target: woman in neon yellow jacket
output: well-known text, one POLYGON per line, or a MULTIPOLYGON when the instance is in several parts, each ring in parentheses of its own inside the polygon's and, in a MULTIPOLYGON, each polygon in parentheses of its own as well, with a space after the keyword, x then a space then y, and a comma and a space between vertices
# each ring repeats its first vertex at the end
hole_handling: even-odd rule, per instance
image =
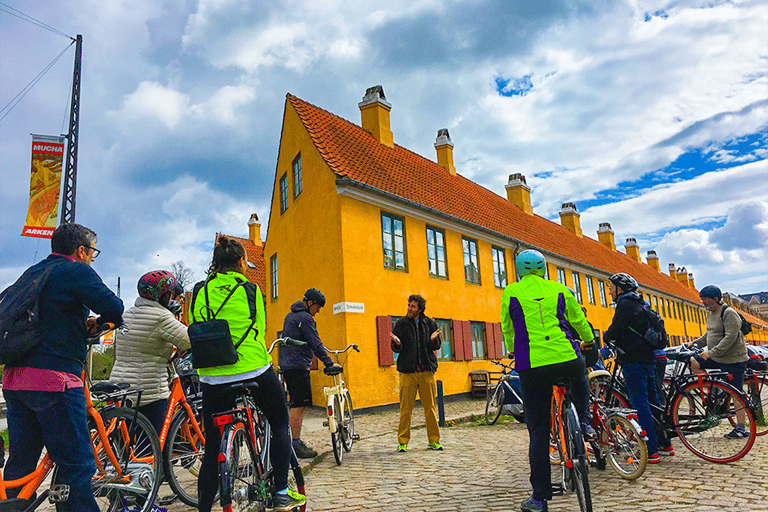
POLYGON ((561 381, 571 381, 573 400, 584 429, 588 420, 588 388, 585 381, 585 364, 580 351, 579 341, 572 338, 568 323, 584 342, 590 342, 594 336, 578 303, 568 288, 557 282, 544 279, 546 260, 542 254, 534 250, 521 251, 515 260, 516 270, 522 279, 505 287, 502 298, 501 313, 501 324, 507 350, 514 354, 515 369, 519 373, 525 412, 525 420, 529 433, 529 460, 531 471, 532 496, 521 504, 522 512, 541 512, 547 510, 547 501, 552 498, 551 476, 549 459, 550 407, 553 385, 561 381))
POLYGON ((272 430, 271 460, 275 477, 275 511, 288 511, 305 504, 304 496, 288 490, 288 474, 291 446, 288 411, 283 388, 272 367, 271 357, 267 354, 264 337, 265 317, 263 298, 258 286, 247 281, 244 275, 247 265, 246 251, 239 241, 219 235, 207 279, 195 285, 190 311, 191 321, 207 320, 207 307, 216 312, 216 318, 227 320, 233 340, 242 341, 237 349, 238 360, 235 364, 198 369, 203 400, 202 411, 206 438, 205 451, 198 479, 199 511, 210 512, 219 484, 217 459, 221 441, 219 429, 213 423, 212 415, 235 408, 237 393, 225 385, 237 382, 253 383, 257 388, 252 393, 257 405, 269 422, 272 430))

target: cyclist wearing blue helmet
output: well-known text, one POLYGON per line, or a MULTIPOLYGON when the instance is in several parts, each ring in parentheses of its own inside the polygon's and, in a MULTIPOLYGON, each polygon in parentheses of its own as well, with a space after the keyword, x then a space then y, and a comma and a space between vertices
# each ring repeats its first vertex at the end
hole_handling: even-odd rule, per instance
POLYGON ((531 473, 532 496, 521 504, 522 512, 539 512, 547 510, 547 501, 552 498, 551 476, 549 459, 550 415, 552 388, 558 382, 569 379, 572 383, 573 399, 583 425, 588 421, 588 389, 576 389, 584 382, 585 368, 578 341, 573 338, 566 324, 570 324, 582 341, 589 342, 595 337, 578 303, 567 287, 555 281, 545 280, 546 260, 540 252, 526 249, 517 256, 515 263, 520 280, 507 286, 502 296, 501 324, 507 350, 515 356, 515 369, 519 373, 530 441, 529 458, 531 473))

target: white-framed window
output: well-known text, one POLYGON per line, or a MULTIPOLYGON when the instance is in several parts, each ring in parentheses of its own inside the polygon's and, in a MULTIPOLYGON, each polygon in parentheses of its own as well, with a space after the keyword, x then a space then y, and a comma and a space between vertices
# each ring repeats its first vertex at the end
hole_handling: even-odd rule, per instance
POLYGON ((381 216, 382 220, 383 263, 387 269, 407 271, 404 226, 404 218, 388 213, 382 212, 381 216))
POLYGON ((293 174, 293 188, 294 198, 296 198, 300 195, 303 190, 302 174, 301 157, 300 153, 294 160, 292 164, 293 174))
POLYGON ((478 254, 477 241, 473 239, 465 237, 462 237, 462 241, 465 273, 465 282, 472 284, 481 284, 480 277, 478 259, 478 254))
POLYGON ((288 186, 287 173, 281 177, 279 181, 280 205, 281 213, 283 213, 287 210, 288 206, 288 186))
POLYGON ((494 271, 494 285, 498 288, 504 289, 508 284, 507 277, 507 270, 504 249, 492 245, 493 273, 494 271))
POLYGON ((472 347, 473 359, 486 359, 485 342, 485 327, 484 322, 471 321, 470 324, 471 329, 472 347))
POLYGON ((590 304, 596 304, 595 299, 593 283, 593 278, 590 276, 585 276, 587 288, 588 295, 588 299, 590 304))
POLYGON ((557 268, 557 278, 558 282, 564 286, 567 286, 566 275, 565 269, 558 267, 557 268))
POLYGON ((278 267, 277 256, 275 253, 270 259, 271 288, 271 300, 277 299, 278 295, 278 267))
POLYGON ((427 225, 426 230, 428 265, 429 275, 433 277, 447 278, 446 252, 445 245, 445 235, 444 230, 427 225))
POLYGON ((434 319, 441 334, 442 345, 437 354, 438 359, 443 360, 453 360, 452 341, 452 322, 447 319, 434 319))
POLYGON ((608 306, 606 293, 604 281, 600 280, 598 280, 598 285, 600 298, 601 300, 601 304, 604 308, 608 306))
POLYGON ((583 299, 581 287, 580 275, 577 271, 572 271, 573 283, 574 283, 573 288, 574 288, 575 296, 577 300, 580 304, 583 303, 583 299))

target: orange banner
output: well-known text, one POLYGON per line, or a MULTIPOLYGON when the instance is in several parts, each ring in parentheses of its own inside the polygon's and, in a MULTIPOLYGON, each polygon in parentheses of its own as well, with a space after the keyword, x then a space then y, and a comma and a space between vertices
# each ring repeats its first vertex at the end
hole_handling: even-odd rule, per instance
POLYGON ((64 137, 37 135, 33 134, 29 207, 27 216, 22 236, 50 238, 55 230, 57 221, 62 169, 64 154, 64 137))

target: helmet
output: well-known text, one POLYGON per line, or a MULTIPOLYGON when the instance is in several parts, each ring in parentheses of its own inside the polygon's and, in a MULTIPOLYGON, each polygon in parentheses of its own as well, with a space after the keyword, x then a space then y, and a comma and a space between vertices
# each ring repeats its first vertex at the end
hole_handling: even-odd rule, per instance
POLYGON ((640 286, 637 282, 631 275, 624 273, 618 273, 613 275, 608 279, 615 285, 620 288, 625 292, 631 292, 636 290, 640 286))
POLYGON ((176 316, 180 315, 182 312, 182 308, 181 304, 177 301, 174 300, 170 300, 167 306, 168 311, 169 310, 176 316))
POLYGON ((712 285, 708 285, 701 289, 699 295, 702 298, 709 298, 718 300, 722 298, 722 293, 719 287, 712 285))
POLYGON ((137 288, 139 295, 144 298, 155 301, 159 301, 161 296, 168 292, 172 292, 177 280, 170 272, 163 270, 148 272, 140 278, 137 288))
POLYGON ((322 292, 314 288, 310 288, 305 292, 303 300, 310 300, 317 304, 321 307, 324 307, 326 303, 326 299, 322 292))
POLYGON ((184 293, 184 289, 182 285, 179 283, 177 281, 173 288, 173 296, 177 296, 185 294, 184 293))
POLYGON ((533 250, 524 250, 518 254, 515 260, 515 264, 517 272, 521 277, 531 274, 534 274, 544 278, 546 261, 544 256, 539 251, 533 250))

